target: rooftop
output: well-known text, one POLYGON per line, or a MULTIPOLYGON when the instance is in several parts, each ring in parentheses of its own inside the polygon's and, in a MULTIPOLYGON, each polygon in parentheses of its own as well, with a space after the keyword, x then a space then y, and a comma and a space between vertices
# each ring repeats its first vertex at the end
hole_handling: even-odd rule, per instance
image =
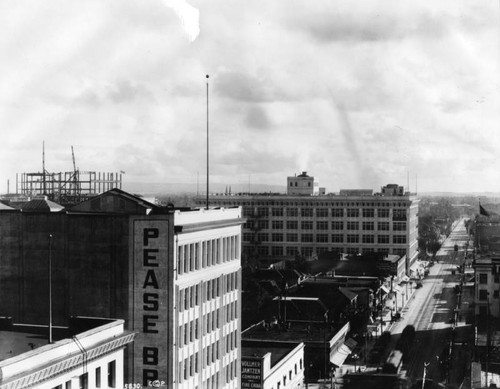
POLYGON ((271 353, 271 368, 273 367, 295 348, 300 342, 287 344, 288 343, 281 343, 265 342, 250 340, 242 340, 242 351, 241 349, 242 358, 249 357, 259 357, 261 358, 268 353, 271 353))

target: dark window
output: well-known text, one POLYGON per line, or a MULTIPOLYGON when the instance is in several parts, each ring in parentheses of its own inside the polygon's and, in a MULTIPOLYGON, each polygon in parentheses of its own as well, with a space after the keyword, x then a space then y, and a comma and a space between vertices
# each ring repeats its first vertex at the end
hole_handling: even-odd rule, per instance
POLYGON ((344 223, 341 221, 333 221, 332 224, 332 230, 343 230, 344 228, 344 223))
POLYGON ((328 234, 317 234, 316 237, 316 242, 321 243, 327 243, 328 241, 328 234))
POLYGON ((95 382, 96 388, 100 388, 101 386, 101 367, 97 367, 95 371, 95 382))
POLYGON ((301 224, 301 228, 305 230, 312 230, 313 228, 313 222, 311 221, 302 221, 301 224))
POLYGON ((313 209, 311 208, 302 208, 301 211, 301 216, 304 217, 313 217, 313 209))
POLYGON ((281 233, 272 233, 272 242, 282 242, 283 240, 283 234, 281 233))
POLYGON ((372 230, 374 230, 374 222, 362 222, 362 226, 363 230, 367 231, 372 230))
POLYGON ((406 222, 393 222, 393 230, 396 231, 405 231, 406 229, 406 222))
POLYGON ((298 234, 294 233, 288 233, 286 236, 287 241, 290 242, 298 242, 298 234))
POLYGON ((343 243, 343 234, 332 234, 332 243, 343 243))
POLYGON ((488 274, 484 273, 480 273, 479 276, 479 283, 482 284, 487 284, 488 280, 488 274))
POLYGON ((347 230, 358 230, 359 228, 359 224, 358 222, 348 221, 347 224, 347 230))
POLYGON ((374 243, 374 236, 372 235, 363 235, 362 238, 362 243, 374 243))
POLYGON ((304 242, 313 242, 313 234, 302 234, 301 237, 301 241, 304 242))
POLYGON ((298 209, 296 208, 288 208, 287 207, 286 212, 287 217, 297 217, 298 215, 298 209))
POLYGON ((82 389, 88 389, 88 373, 83 373, 85 374, 80 375, 79 380, 79 388, 82 389))
POLYGON ((388 244, 389 242, 389 235, 378 235, 378 241, 376 241, 380 244, 388 244))
POLYGON ((483 301, 487 300, 488 293, 487 290, 482 289, 480 290, 479 291, 479 300, 483 300, 483 301))
POLYGON ((374 216, 374 209, 370 209, 372 208, 368 209, 363 209, 362 212, 364 218, 373 218, 374 216))
POLYGON ((286 223, 286 225, 287 229, 291 230, 295 230, 298 229, 298 221, 296 220, 291 220, 293 221, 288 220, 286 223))
POLYGON ((359 217, 359 209, 352 208, 348 208, 350 209, 347 209, 347 217, 359 217))
POLYGON ((344 210, 341 208, 333 208, 332 211, 332 217, 343 217, 344 215, 344 210))
POLYGON ((389 209, 378 209, 377 211, 378 217, 383 218, 388 218, 389 216, 389 209))
POLYGON ((283 208, 272 208, 272 216, 277 216, 282 217, 283 215, 283 208))
POLYGON ((279 230, 283 229, 283 221, 279 220, 273 220, 272 223, 272 229, 279 229, 279 230))
POLYGON ((358 243, 359 241, 359 235, 348 234, 347 237, 347 243, 358 243))
POLYGON ((112 388, 114 388, 116 384, 116 361, 112 361, 108 363, 108 386, 112 388))
POLYGON ((328 230, 328 222, 326 221, 317 221, 316 224, 316 229, 319 230, 328 230))
POLYGON ((316 215, 318 218, 327 217, 328 217, 328 209, 326 208, 320 208, 316 209, 316 215))

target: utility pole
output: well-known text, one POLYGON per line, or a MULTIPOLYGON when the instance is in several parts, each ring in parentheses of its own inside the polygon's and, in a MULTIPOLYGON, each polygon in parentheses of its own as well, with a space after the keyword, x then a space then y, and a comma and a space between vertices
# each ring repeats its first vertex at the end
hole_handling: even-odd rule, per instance
POLYGON ((49 251, 48 262, 48 279, 49 299, 49 344, 53 344, 52 333, 52 238, 53 238, 52 234, 49 234, 48 239, 48 247, 49 251))

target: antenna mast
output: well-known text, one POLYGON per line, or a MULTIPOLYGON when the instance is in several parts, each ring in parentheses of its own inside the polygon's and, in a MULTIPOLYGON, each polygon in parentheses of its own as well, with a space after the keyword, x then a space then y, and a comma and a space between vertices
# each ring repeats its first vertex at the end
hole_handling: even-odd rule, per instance
POLYGON ((46 179, 45 160, 45 151, 44 142, 43 140, 42 147, 42 169, 43 179, 42 177, 43 183, 43 194, 45 195, 47 194, 46 189, 46 179))

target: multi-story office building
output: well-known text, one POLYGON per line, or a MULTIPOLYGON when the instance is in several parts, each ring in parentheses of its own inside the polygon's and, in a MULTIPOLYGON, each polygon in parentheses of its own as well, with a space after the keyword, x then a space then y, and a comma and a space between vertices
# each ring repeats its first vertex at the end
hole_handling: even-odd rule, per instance
POLYGON ((304 190, 309 189, 308 195, 288 194, 252 194, 214 195, 210 197, 210 205, 225 206, 234 206, 239 205, 243 207, 243 215, 247 220, 243 229, 243 244, 244 256, 262 259, 292 258, 298 254, 309 257, 328 251, 333 251, 351 254, 377 252, 407 256, 407 270, 416 261, 418 248, 418 211, 419 199, 413 194, 404 191, 403 187, 393 184, 383 187, 380 193, 373 193, 373 190, 341 190, 339 194, 331 195, 313 195, 311 177, 288 177, 288 183, 293 190, 301 184, 305 185, 304 190))
POLYGON ((239 388, 240 293, 241 226, 243 222, 240 208, 176 210, 158 207, 140 198, 115 189, 68 209, 44 207, 42 199, 38 208, 29 206, 23 211, 10 208, 0 211, 0 316, 12 316, 14 320, 32 324, 48 323, 49 269, 52 287, 53 320, 55 325, 65 325, 68 316, 116 317, 125 320, 127 328, 137 333, 136 340, 126 357, 127 381, 147 386, 149 381, 159 380, 169 388, 239 388))

